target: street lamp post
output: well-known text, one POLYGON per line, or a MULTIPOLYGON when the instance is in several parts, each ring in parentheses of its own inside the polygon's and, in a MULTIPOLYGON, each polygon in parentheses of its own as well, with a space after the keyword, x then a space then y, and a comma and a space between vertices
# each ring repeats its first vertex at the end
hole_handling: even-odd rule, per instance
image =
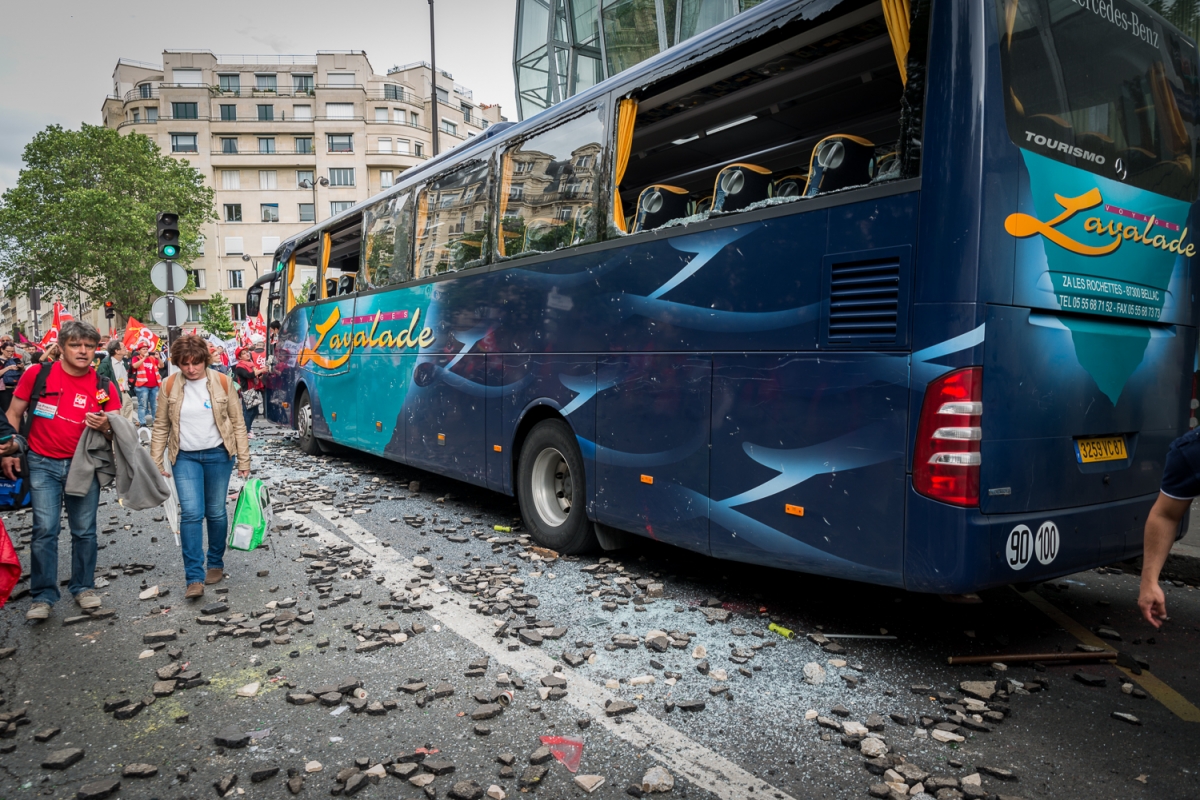
POLYGON ((429 122, 432 133, 432 156, 436 157, 439 153, 439 114, 437 90, 437 72, 435 43, 434 0, 428 0, 430 15, 430 45, 431 49, 432 97, 431 103, 433 119, 429 122))
POLYGON ((245 262, 251 263, 255 273, 256 279, 257 280, 259 276, 259 272, 256 261, 251 255, 247 254, 242 254, 242 261, 245 262))
POLYGON ((319 222, 319 214, 317 198, 317 186, 328 187, 329 183, 328 179, 324 177, 320 177, 314 181, 304 180, 299 183, 300 188, 311 189, 313 193, 314 217, 314 223, 319 222))

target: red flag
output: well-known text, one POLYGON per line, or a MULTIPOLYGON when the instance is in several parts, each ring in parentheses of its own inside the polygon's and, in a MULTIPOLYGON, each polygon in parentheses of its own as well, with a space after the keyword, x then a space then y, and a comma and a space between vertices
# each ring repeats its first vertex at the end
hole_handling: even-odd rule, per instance
POLYGON ((56 302, 53 307, 52 325, 43 337, 40 345, 44 348, 57 341, 58 336, 62 323, 74 319, 72 315, 63 304, 56 302))
POLYGON ((22 571, 19 559, 9 536, 2 522, 0 522, 0 608, 6 603, 21 575, 22 571))
POLYGON ((135 319, 130 316, 122 342, 124 348, 132 352, 143 346, 149 347, 152 351, 156 349, 159 343, 159 337, 135 319))

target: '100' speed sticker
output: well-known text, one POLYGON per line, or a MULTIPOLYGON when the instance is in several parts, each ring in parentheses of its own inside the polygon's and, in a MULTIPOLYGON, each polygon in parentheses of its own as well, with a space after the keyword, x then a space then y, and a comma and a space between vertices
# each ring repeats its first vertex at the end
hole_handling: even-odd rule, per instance
POLYGON ((1008 565, 1014 570, 1022 570, 1035 556, 1041 565, 1048 565, 1054 561, 1060 549, 1059 532, 1054 522, 1046 521, 1038 529, 1036 535, 1024 524, 1018 525, 1012 529, 1007 540, 1005 554, 1008 565))

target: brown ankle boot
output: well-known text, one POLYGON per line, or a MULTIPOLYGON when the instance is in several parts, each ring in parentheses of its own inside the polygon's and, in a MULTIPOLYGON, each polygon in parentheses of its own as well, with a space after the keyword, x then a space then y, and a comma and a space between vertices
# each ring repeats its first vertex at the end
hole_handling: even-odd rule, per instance
POLYGON ((197 582, 188 584, 184 597, 188 599, 194 599, 202 597, 204 594, 204 584, 199 582, 197 582))
POLYGON ((218 569, 208 569, 206 575, 204 583, 207 585, 213 585, 223 580, 224 574, 222 569, 216 568, 218 569))

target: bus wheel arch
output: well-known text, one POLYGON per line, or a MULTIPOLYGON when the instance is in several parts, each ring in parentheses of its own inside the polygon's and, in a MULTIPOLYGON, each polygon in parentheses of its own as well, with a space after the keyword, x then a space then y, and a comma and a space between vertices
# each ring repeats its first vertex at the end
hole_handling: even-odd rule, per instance
POLYGON ((300 450, 309 455, 320 455, 322 450, 314 432, 312 416, 312 409, 310 397, 307 387, 302 384, 296 390, 294 406, 295 410, 295 422, 298 433, 297 443, 300 450))
POLYGON ((515 491, 526 528, 536 543, 566 555, 588 552, 596 547, 596 536, 586 511, 586 477, 583 458, 573 431, 566 421, 553 408, 542 406, 546 411, 525 415, 535 417, 513 449, 518 453, 514 472, 515 491))

